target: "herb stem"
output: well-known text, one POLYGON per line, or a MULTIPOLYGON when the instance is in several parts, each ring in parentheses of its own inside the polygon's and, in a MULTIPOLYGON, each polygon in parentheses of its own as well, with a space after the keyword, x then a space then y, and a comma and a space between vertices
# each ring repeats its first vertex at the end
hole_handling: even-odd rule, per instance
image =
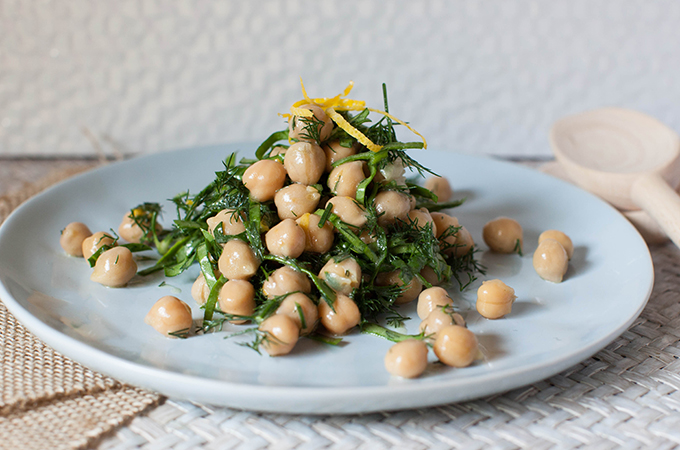
POLYGON ((301 266, 293 259, 271 254, 264 256, 265 261, 266 260, 274 261, 284 265, 287 265, 309 276, 312 281, 320 292, 325 301, 326 301, 332 309, 336 299, 336 293, 321 279, 313 272, 301 266))
POLYGON ((325 344, 337 346, 338 345, 343 341, 342 338, 334 338, 320 334, 321 333, 313 333, 307 336, 309 339, 317 341, 325 344))
MULTIPOLYGON (((200 268, 206 282, 206 284, 210 289, 212 294, 212 290, 217 281, 212 264, 209 258, 209 254, 206 243, 204 242, 198 245, 196 252, 199 260, 200 268)), ((212 312, 210 315, 212 316, 212 312)))
POLYGON ((400 342, 409 339, 423 340, 425 336, 421 333, 414 335, 410 335, 391 330, 377 324, 369 322, 362 322, 360 325, 361 332, 365 334, 370 334, 394 342, 400 342))
POLYGON ((220 291, 223 285, 227 282, 227 278, 221 275, 211 288, 210 293, 207 300, 205 304, 204 317, 204 321, 208 321, 212 320, 213 315, 220 291))
POLYGON ((190 236, 186 236, 178 241, 158 260, 154 266, 148 268, 143 270, 138 273, 141 276, 145 276, 155 272, 163 269, 170 258, 174 256, 190 239, 190 236))

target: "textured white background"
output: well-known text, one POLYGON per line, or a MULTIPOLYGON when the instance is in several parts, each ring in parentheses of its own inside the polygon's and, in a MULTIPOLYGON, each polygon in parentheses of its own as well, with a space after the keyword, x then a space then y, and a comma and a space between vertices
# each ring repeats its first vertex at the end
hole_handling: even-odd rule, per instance
POLYGON ((427 136, 432 147, 454 151, 517 155, 548 155, 547 132, 551 123, 560 116, 599 106, 614 105, 635 108, 654 115, 676 129, 680 129, 680 2, 671 0, 441 1, 329 1, 309 0, 277 1, 96 1, 0 0, 0 155, 91 154, 93 150, 81 130, 85 126, 101 139, 109 135, 128 153, 151 152, 202 144, 260 140, 284 125, 276 113, 286 111, 290 103, 300 98, 299 79, 302 75, 311 96, 330 96, 340 92, 349 80, 356 81, 353 96, 381 106, 380 83, 388 83, 392 111, 427 136))

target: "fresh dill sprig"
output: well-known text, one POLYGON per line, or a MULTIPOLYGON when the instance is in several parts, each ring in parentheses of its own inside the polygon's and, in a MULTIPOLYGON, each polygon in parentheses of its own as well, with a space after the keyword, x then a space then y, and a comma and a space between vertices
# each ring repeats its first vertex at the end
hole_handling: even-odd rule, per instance
POLYGON ((401 333, 394 330, 391 330, 375 323, 367 322, 361 322, 360 327, 361 333, 374 335, 393 342, 400 342, 409 339, 425 340, 427 336, 423 333, 412 335, 401 333))
POLYGON ((513 252, 515 252, 521 257, 523 256, 522 247, 522 245, 520 239, 517 239, 515 245, 513 249, 513 252))
POLYGON ((321 130, 324 125, 323 121, 315 116, 316 115, 312 115, 308 117, 300 116, 293 116, 293 125, 295 128, 295 121, 299 121, 303 124, 302 126, 302 130, 299 135, 306 140, 312 140, 318 143, 321 143, 321 130))
POLYGON ((191 331, 191 328, 186 328, 172 332, 168 332, 168 335, 178 338, 183 339, 187 339, 191 331))

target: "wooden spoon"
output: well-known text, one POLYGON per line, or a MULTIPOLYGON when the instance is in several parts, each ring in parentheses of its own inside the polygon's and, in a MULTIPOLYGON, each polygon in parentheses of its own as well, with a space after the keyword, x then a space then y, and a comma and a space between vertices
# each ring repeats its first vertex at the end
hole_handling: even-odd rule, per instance
MULTIPOLYGON (((619 210, 638 230, 646 242, 650 245, 655 245, 664 244, 670 240, 664 230, 643 210, 629 210, 623 211, 619 210)), ((557 161, 549 161, 537 168, 542 172, 571 183, 573 183, 566 172, 557 161)))
POLYGON ((622 210, 632 210, 643 209, 659 224, 673 242, 680 247, 680 198, 675 190, 680 183, 680 138, 674 131, 655 119, 639 112, 616 108, 604 108, 566 117, 556 122, 550 132, 550 143, 556 158, 574 182, 583 188, 600 196, 622 210))

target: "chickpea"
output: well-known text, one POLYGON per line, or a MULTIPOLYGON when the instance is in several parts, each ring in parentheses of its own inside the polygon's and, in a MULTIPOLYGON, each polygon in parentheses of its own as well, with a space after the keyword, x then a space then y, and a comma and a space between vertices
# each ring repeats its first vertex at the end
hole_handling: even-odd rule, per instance
POLYGON ((289 266, 283 266, 273 271, 262 285, 262 291, 267 298, 272 298, 293 292, 299 291, 305 293, 311 293, 311 284, 309 278, 303 273, 289 266))
POLYGON ((516 297, 514 289, 508 286, 500 280, 495 279, 493 280, 484 281, 477 291, 477 295, 476 308, 480 315, 489 319, 498 319, 510 313, 516 297))
POLYGON ((420 331, 424 333, 425 336, 432 336, 436 338, 437 333, 443 328, 450 325, 454 325, 465 326, 465 321, 461 315, 452 311, 449 307, 437 307, 420 323, 420 331))
POLYGON ((408 219, 413 223, 420 229, 425 229, 429 225, 431 229, 434 236, 437 236, 437 229, 434 220, 428 210, 424 208, 419 209, 414 209, 410 211, 407 215, 408 219))
POLYGON ((541 241, 533 255, 533 264, 534 268, 541 278, 556 283, 560 283, 568 268, 568 254, 560 242, 554 239, 546 238, 541 241))
POLYGON ((459 230, 456 237, 456 246, 454 252, 457 257, 463 256, 470 252, 470 251, 474 246, 474 242, 472 237, 469 231, 463 226, 459 230))
POLYGON ((416 209, 417 203, 415 196, 409 194, 408 197, 409 197, 410 209, 411 211, 415 209, 416 209))
POLYGON ((216 228, 221 225, 221 230, 224 235, 236 235, 245 232, 245 226, 243 222, 243 218, 236 213, 236 210, 228 208, 220 211, 214 216, 206 220, 210 234, 213 234, 216 228))
POLYGON ((367 220, 366 211, 352 197, 335 196, 327 202, 333 204, 332 212, 338 216, 341 221, 358 228, 363 226, 367 220))
POLYGON ((285 257, 296 258, 302 254, 305 248, 306 242, 306 234, 293 219, 285 219, 269 230, 265 235, 265 240, 267 248, 271 254, 285 257))
POLYGON ((95 233, 83 240, 82 245, 82 253, 84 258, 88 259, 102 247, 106 245, 111 245, 114 243, 114 239, 104 232, 100 231, 95 233))
POLYGON ((362 273, 361 268, 354 258, 347 258, 339 262, 335 258, 331 258, 320 271, 318 276, 325 281, 332 290, 339 294, 349 295, 355 289, 359 287, 361 281, 362 273))
POLYGON ((333 141, 323 146, 326 157, 326 171, 330 173, 333 169, 332 164, 340 160, 353 155, 357 153, 359 148, 360 144, 356 143, 349 147, 345 147, 341 145, 339 141, 333 141))
POLYGON ((191 295, 194 300, 200 305, 205 304, 210 294, 210 290, 202 273, 196 278, 196 279, 192 286, 191 291, 191 295))
POLYGON ((538 243, 541 244, 542 241, 546 239, 555 239, 560 243, 567 253, 568 258, 570 261, 573 255, 574 247, 572 242, 570 238, 564 233, 560 231, 556 230, 549 230, 542 232, 538 239, 538 243))
POLYGON ((427 367, 428 349, 427 345, 421 340, 412 339, 408 339, 393 345, 388 351, 384 360, 385 366, 388 372, 393 375, 405 378, 415 378, 421 375, 427 367))
POLYGON ((437 176, 433 176, 426 179, 424 187, 433 192, 438 198, 438 202, 447 202, 451 197, 453 193, 449 181, 444 177, 437 176))
MULTIPOLYGON (((144 217, 144 211, 140 209, 136 209, 131 212, 127 212, 124 214, 118 229, 118 235, 125 240, 132 243, 140 243, 144 235, 145 231, 137 224, 132 216, 137 217, 142 217, 143 219, 143 223, 150 228, 150 220, 146 217, 144 217)), ((162 231, 162 226, 155 222, 155 229, 157 233, 162 231)))
POLYGON ((324 171, 326 161, 324 151, 316 144, 305 142, 298 142, 290 146, 285 155, 284 162, 284 166, 291 180, 296 183, 300 183, 306 185, 312 185, 318 182, 324 171))
POLYGON ((422 282, 417 276, 412 277, 412 279, 406 284, 401 278, 401 270, 396 271, 381 273, 376 277, 376 284, 380 286, 385 286, 396 285, 404 288, 401 294, 396 298, 394 303, 398 305, 408 303, 416 299, 421 292, 423 287, 422 282))
POLYGON ((434 286, 436 286, 442 282, 444 280, 441 280, 435 271, 435 270, 428 266, 426 266, 420 271, 420 275, 429 283, 434 286))
POLYGON ((190 332, 193 323, 191 309, 187 304, 176 297, 172 296, 164 296, 155 303, 144 319, 145 323, 151 326, 166 337, 177 338, 172 333, 190 332))
POLYGON ((376 196, 374 200, 374 205, 378 214, 378 224, 384 227, 395 222, 396 219, 405 220, 410 210, 410 200, 408 195, 395 191, 381 191, 376 196))
POLYGON ((60 240, 60 244, 66 253, 72 256, 83 256, 83 241, 92 234, 88 227, 84 224, 79 222, 72 222, 67 225, 61 233, 60 240))
POLYGON ((115 247, 102 253, 98 258, 92 273, 90 279, 103 285, 111 287, 120 287, 125 285, 133 278, 137 271, 137 265, 133 258, 131 251, 125 247, 115 247))
POLYGON ((354 161, 342 164, 334 168, 330 173, 327 182, 328 187, 334 195, 356 198, 357 189, 360 183, 366 179, 364 171, 365 162, 361 161, 354 161))
POLYGON ((297 223, 305 233, 306 237, 305 250, 303 251, 323 254, 328 252, 332 247, 334 239, 334 227, 328 220, 320 229, 318 225, 319 225, 321 218, 317 215, 307 213, 296 220, 297 223))
POLYGON ((368 245, 377 242, 377 235, 373 234, 367 230, 363 230, 359 236, 360 240, 364 243, 368 245))
POLYGON ((450 254, 456 251, 457 236, 459 232, 460 226, 457 218, 440 212, 433 212, 430 213, 435 225, 437 232, 437 236, 441 243, 440 245, 442 250, 445 254, 450 254))
POLYGON ((280 219, 296 219, 307 213, 311 213, 315 211, 321 196, 318 190, 313 187, 295 183, 285 187, 277 192, 274 199, 278 214, 280 219))
POLYGON ((318 307, 319 315, 321 323, 327 330, 333 334, 338 335, 344 334, 353 327, 358 325, 361 319, 361 314, 355 302, 344 294, 338 294, 332 308, 323 300, 320 301, 318 307))
POLYGON ((327 140, 333 129, 333 123, 321 107, 315 104, 306 104, 298 107, 312 111, 314 118, 310 118, 299 116, 292 116, 289 120, 289 138, 301 141, 317 142, 309 134, 309 126, 313 126, 315 118, 318 123, 317 128, 319 135, 319 143, 327 140))
POLYGON ((266 338, 262 341, 261 346, 270 356, 278 356, 290 353, 299 339, 299 329, 297 324, 287 315, 274 314, 263 321, 259 326, 259 330, 266 334, 266 338))
POLYGON ((315 329, 319 320, 318 309, 312 300, 303 293, 299 292, 287 296, 281 303, 279 307, 276 311, 276 314, 285 315, 289 316, 297 325, 300 330, 300 335, 307 335, 315 329))
MULTIPOLYGON (((256 305, 254 300, 255 290, 253 286, 249 281, 236 279, 230 279, 221 288, 219 296, 219 306, 220 310, 226 313, 241 316, 253 316, 256 305)), ((230 322, 236 324, 243 324, 247 320, 231 320, 230 322)))
POLYGON ((438 333, 435 341, 433 347, 434 352, 441 362, 447 365, 460 368, 469 366, 477 357, 479 351, 477 339, 471 331, 464 327, 456 325, 449 325, 441 329, 438 333))
MULTIPOLYGON (((210 294, 210 290, 204 276, 201 272, 198 276, 192 285, 191 292, 192 297, 199 305, 203 305, 207 300, 210 294)), ((216 278, 220 278, 220 274, 218 270, 214 270, 214 274, 216 278)))
POLYGON ((248 279, 256 273, 259 267, 260 262, 253 251, 248 244, 238 239, 232 239, 227 242, 224 247, 221 255, 218 261, 218 267, 220 272, 228 279, 248 279))
POLYGON ((286 170, 282 164, 274 160, 260 160, 248 167, 244 173, 242 179, 245 186, 250 192, 250 196, 258 202, 265 202, 273 199, 277 190, 282 189, 286 176, 286 170))
POLYGON ((284 157, 288 147, 282 146, 278 145, 280 146, 276 146, 271 149, 270 154, 271 157, 278 156, 284 157))
POLYGON ((519 251, 521 254, 523 239, 523 232, 522 228, 518 222, 512 219, 505 217, 500 217, 486 223, 483 228, 483 239, 492 251, 499 253, 513 253, 519 251))
POLYGON ((442 307, 451 306, 453 305, 453 301, 446 290, 444 288, 435 286, 434 287, 423 290, 418 297, 417 309, 417 313, 420 319, 423 320, 433 311, 442 307))

